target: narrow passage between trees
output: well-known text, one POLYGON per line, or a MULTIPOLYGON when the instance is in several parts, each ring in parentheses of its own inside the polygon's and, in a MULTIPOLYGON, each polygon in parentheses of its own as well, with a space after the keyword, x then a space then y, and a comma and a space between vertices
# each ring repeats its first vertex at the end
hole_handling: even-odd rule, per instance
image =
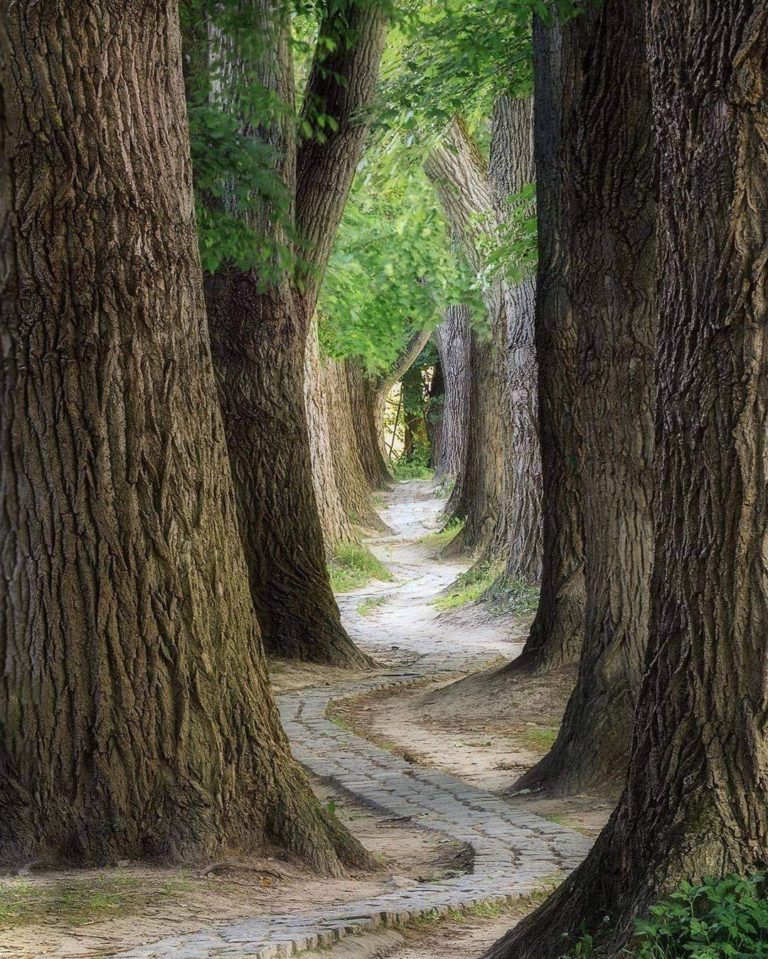
POLYGON ((329 945, 343 937, 427 915, 530 894, 547 880, 576 867, 592 842, 578 832, 511 806, 497 796, 436 770, 417 767, 341 728, 325 717, 330 702, 392 684, 407 683, 439 674, 472 670, 503 654, 507 659, 519 652, 492 623, 469 630, 449 626, 430 603, 467 565, 436 560, 419 539, 436 526, 443 502, 435 497, 428 483, 415 481, 400 484, 386 496, 385 521, 393 533, 370 540, 368 545, 391 570, 397 581, 349 594, 340 601, 345 624, 356 644, 385 667, 369 677, 303 689, 279 697, 280 713, 296 757, 316 776, 330 781, 379 812, 443 834, 466 845, 472 865, 467 873, 435 882, 416 884, 358 902, 284 915, 261 916, 120 953, 120 959, 156 959, 171 955, 180 959, 248 956, 269 959, 329 945), (357 609, 367 597, 383 600, 366 617, 357 609))

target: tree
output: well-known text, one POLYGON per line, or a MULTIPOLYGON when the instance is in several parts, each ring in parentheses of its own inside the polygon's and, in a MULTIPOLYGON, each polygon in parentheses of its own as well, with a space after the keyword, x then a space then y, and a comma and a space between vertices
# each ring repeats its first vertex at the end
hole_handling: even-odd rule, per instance
POLYGON ((0 645, 3 663, 0 702, 0 862, 52 859, 84 865, 147 857, 195 859, 232 849, 248 851, 274 840, 331 874, 364 852, 320 807, 290 752, 272 700, 237 529, 234 496, 210 359, 195 222, 176 4, 162 0, 135 5, 73 0, 65 4, 5 3, 0 20, 0 220, 3 224, 0 392, 0 645))
MULTIPOLYGON (((464 473, 455 486, 446 513, 465 520, 464 526, 451 545, 451 549, 466 549, 496 557, 503 553, 507 540, 507 518, 505 452, 510 449, 509 419, 503 351, 498 347, 507 337, 499 332, 505 325, 503 284, 495 277, 482 291, 490 329, 474 328, 470 338, 470 414, 472 426, 468 436, 464 473)), ((482 241, 493 229, 493 208, 485 163, 466 126, 457 117, 451 124, 426 161, 424 170, 434 184, 447 220, 474 273, 479 276, 485 269, 482 241)))
MULTIPOLYGON (((541 456, 538 429, 538 367, 535 344, 535 274, 528 264, 521 268, 515 263, 509 263, 503 284, 505 327, 503 371, 510 414, 511 448, 506 459, 508 474, 506 483, 509 501, 508 542, 506 575, 512 579, 538 584, 541 576, 541 456)), ((502 94, 496 101, 493 114, 488 178, 494 210, 500 231, 514 229, 512 203, 534 180, 533 139, 533 101, 531 97, 513 98, 502 94)))
MULTIPOLYGON (((313 486, 309 437, 304 404, 304 367, 307 339, 323 275, 367 134, 366 112, 374 94, 387 23, 382 4, 347 1, 325 6, 298 124, 305 137, 298 143, 293 118, 279 115, 260 135, 275 147, 279 172, 291 199, 297 252, 303 264, 300 277, 287 272, 273 278, 229 263, 207 278, 206 295, 213 354, 239 505, 240 524, 253 597, 267 648, 273 655, 345 665, 364 665, 370 662, 352 643, 342 626, 326 568, 322 534, 313 486)), ((294 84, 287 12, 280 0, 250 0, 255 22, 271 21, 276 40, 249 69, 287 105, 294 102, 294 84)), ((259 210, 248 214, 253 228, 263 230, 271 211, 259 210)), ((271 230, 284 230, 281 221, 273 217, 271 230)))
POLYGON ((436 471, 436 477, 439 481, 454 480, 463 473, 466 453, 469 407, 469 361, 471 312, 466 305, 448 307, 435 334, 445 382, 445 397, 442 416, 440 458, 436 471))
POLYGON ((574 132, 563 145, 563 182, 568 215, 566 234, 570 253, 569 298, 577 333, 579 402, 582 435, 578 450, 582 494, 585 564, 585 631, 578 677, 557 738, 551 752, 519 781, 520 788, 543 786, 555 792, 577 791, 603 784, 623 786, 647 636, 653 529, 652 494, 653 421, 655 397, 653 366, 657 315, 655 246, 656 196, 649 81, 642 17, 633 4, 620 2, 587 11, 563 27, 583 55, 568 92, 574 132))
POLYGON ((768 357, 765 350, 764 267, 768 244, 765 210, 768 199, 768 128, 765 117, 765 64, 768 53, 768 5, 762 0, 724 0, 713 18, 711 5, 700 0, 652 0, 647 7, 653 107, 660 175, 659 217, 660 311, 657 354, 656 497, 661 505, 656 522, 651 623, 627 784, 618 807, 589 857, 544 905, 487 953, 495 959, 555 959, 584 931, 595 937, 598 956, 618 956, 633 934, 633 919, 678 882, 763 868, 768 851, 764 764, 767 742, 764 702, 765 639, 768 628, 768 592, 764 559, 768 506, 765 464, 768 453, 768 357))

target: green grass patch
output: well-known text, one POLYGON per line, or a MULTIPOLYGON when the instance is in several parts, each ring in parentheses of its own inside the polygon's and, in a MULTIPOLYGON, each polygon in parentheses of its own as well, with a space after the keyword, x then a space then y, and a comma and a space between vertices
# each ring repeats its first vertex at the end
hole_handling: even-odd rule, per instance
POLYGON ((182 882, 149 883, 139 878, 123 876, 110 876, 78 881, 68 881, 45 884, 19 879, 0 880, 0 929, 8 929, 41 922, 77 927, 89 922, 137 913, 185 887, 182 882))
POLYGON ((519 738, 525 746, 535 752, 544 754, 550 750, 556 740, 558 732, 558 727, 544 727, 532 725, 527 727, 521 734, 519 738))
POLYGON ((367 549, 359 544, 349 543, 337 547, 333 554, 329 563, 329 569, 332 587, 335 593, 345 593, 360 588, 373 580, 388 582, 393 581, 393 576, 384 564, 379 560, 367 549))
POLYGON ((428 480, 434 478, 434 470, 428 467, 418 460, 406 460, 402 459, 391 463, 391 469, 393 476, 397 481, 413 480, 428 480))
POLYGON ((379 596, 375 597, 369 597, 357 606, 357 613, 362 616, 367 616, 375 609, 385 604, 387 600, 387 596, 379 596))
POLYGON ((464 523, 462 520, 452 520, 441 529, 429 533, 420 538, 417 542, 422 545, 437 549, 441 549, 448 545, 458 534, 463 527, 464 523))
POLYGON ((477 601, 493 584, 502 571, 501 564, 478 563, 469 570, 459 576, 446 594, 433 600, 433 605, 440 610, 449 610, 463 607, 477 601))

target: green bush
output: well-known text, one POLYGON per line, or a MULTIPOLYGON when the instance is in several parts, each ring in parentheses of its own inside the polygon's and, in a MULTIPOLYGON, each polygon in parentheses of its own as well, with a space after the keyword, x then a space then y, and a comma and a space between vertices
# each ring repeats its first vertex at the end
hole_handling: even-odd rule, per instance
MULTIPOLYGON (((708 879, 699 884, 683 883, 678 890, 649 909, 649 918, 636 922, 636 937, 625 955, 641 959, 768 959, 768 874, 758 873, 749 877, 733 876, 723 879, 708 879)), ((599 955, 597 940, 586 934, 562 959, 585 959, 599 955)))
POLYGON ((707 880, 699 885, 685 883, 667 899, 651 907, 649 919, 637 923, 638 945, 637 959, 768 959, 768 880, 764 872, 749 877, 733 877, 707 880))

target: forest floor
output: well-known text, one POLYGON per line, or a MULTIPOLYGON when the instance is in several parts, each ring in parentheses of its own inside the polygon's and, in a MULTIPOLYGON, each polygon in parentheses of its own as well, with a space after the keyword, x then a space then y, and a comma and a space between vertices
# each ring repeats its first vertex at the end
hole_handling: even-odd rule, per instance
POLYGON ((528 622, 512 618, 489 618, 480 606, 440 614, 433 604, 469 563, 437 558, 428 533, 438 527, 442 502, 426 482, 412 480, 386 494, 384 517, 393 532, 367 543, 394 574, 394 582, 375 584, 339 598, 345 622, 354 640, 382 665, 373 674, 274 662, 271 669, 285 724, 299 758, 310 768, 318 795, 375 855, 376 868, 337 880, 320 879, 270 849, 259 859, 211 869, 173 869, 124 863, 107 870, 29 873, 0 879, 0 959, 91 959, 115 956, 255 956, 245 942, 258 943, 267 923, 290 924, 294 915, 309 928, 312 916, 363 916, 369 906, 412 917, 401 927, 343 939, 331 952, 338 959, 393 956, 402 959, 477 956, 535 903, 541 887, 583 855, 587 844, 577 836, 595 836, 610 811, 610 799, 586 796, 563 800, 508 795, 517 776, 549 749, 567 698, 567 676, 522 680, 499 669, 520 650, 528 622), (488 902, 487 890, 502 885, 521 894, 515 902, 488 902), (441 921, 423 917, 431 901, 442 909, 441 921), (511 847, 509 864, 498 863, 507 848, 511 847))

